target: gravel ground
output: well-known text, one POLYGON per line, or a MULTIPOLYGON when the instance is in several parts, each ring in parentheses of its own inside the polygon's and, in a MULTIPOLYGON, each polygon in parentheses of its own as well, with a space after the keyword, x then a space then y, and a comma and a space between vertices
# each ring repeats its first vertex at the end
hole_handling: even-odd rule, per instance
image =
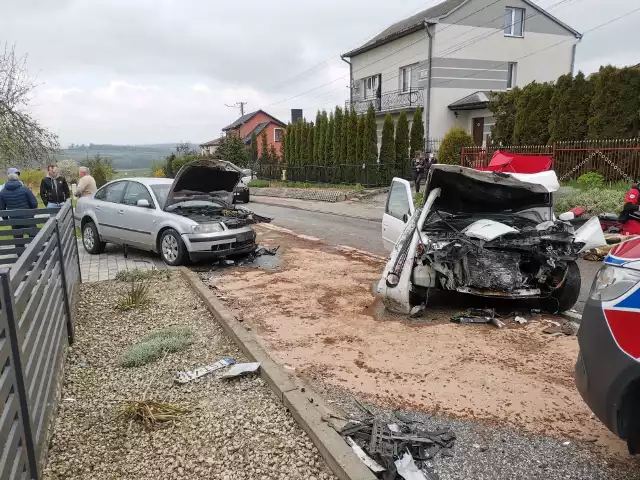
MULTIPOLYGON (((401 418, 423 423, 427 430, 436 430, 443 427, 450 427, 456 435, 455 453, 453 457, 436 456, 429 464, 442 480, 510 480, 519 479, 538 480, 631 480, 640 478, 640 468, 630 460, 624 463, 605 461, 580 444, 538 435, 528 435, 509 428, 488 426, 477 422, 447 418, 440 416, 403 410, 401 418)), ((313 387, 328 403, 347 413, 349 417, 364 420, 364 413, 356 406, 351 392, 312 381, 313 387)), ((394 416, 394 410, 380 408, 368 403, 364 403, 376 416, 392 423, 398 423, 398 418, 394 416)))
POLYGON ((44 479, 226 479, 298 479, 315 480, 335 478, 327 468, 315 447, 259 376, 226 381, 210 375, 185 385, 175 385, 171 379, 175 371, 192 369, 230 356, 238 362, 246 360, 213 319, 179 274, 174 273, 169 280, 156 279, 151 282, 152 302, 139 309, 123 312, 114 308, 127 284, 115 282, 105 282, 82 285, 76 332, 77 341, 69 351, 61 400, 54 427, 44 479), (155 330, 177 324, 194 328, 198 340, 188 349, 142 367, 126 369, 117 365, 123 349, 155 330), (194 411, 180 422, 149 432, 114 417, 124 400, 141 399, 146 392, 147 399, 169 402, 191 407, 194 411))

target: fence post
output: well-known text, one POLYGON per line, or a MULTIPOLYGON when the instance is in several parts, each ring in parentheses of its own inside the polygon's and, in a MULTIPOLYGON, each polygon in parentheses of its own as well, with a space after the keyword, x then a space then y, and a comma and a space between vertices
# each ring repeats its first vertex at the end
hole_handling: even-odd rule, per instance
POLYGON ((70 199, 71 205, 71 215, 72 221, 73 233, 77 255, 76 255, 78 270, 78 279, 79 283, 83 283, 82 282, 81 266, 79 256, 79 249, 77 245, 76 231, 75 216, 75 210, 73 204, 73 199, 70 199))
POLYGON ((18 341, 17 321, 12 290, 10 284, 10 268, 2 268, 0 271, 0 285, 2 289, 2 304, 6 312, 10 345, 12 354, 13 365, 15 370, 16 385, 25 437, 26 449, 27 457, 32 478, 39 479, 38 463, 33 435, 26 387, 20 352, 20 345, 18 341))
POLYGON ((60 263, 60 271, 62 283, 64 304, 67 318, 66 324, 68 337, 69 346, 74 343, 74 328, 70 302, 68 294, 65 264, 63 254, 63 247, 62 245, 59 227, 59 220, 56 216, 55 221, 55 227, 58 250, 58 259, 60 263))

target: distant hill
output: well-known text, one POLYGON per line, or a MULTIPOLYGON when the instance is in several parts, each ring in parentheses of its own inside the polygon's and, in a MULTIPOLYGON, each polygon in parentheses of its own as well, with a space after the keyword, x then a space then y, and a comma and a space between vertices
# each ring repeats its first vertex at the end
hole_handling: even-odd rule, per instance
MULTIPOLYGON (((122 145, 100 144, 78 145, 72 144, 68 149, 61 149, 58 158, 71 158, 80 165, 88 158, 95 156, 97 154, 111 159, 116 170, 144 169, 149 167, 154 161, 163 160, 174 151, 178 143, 168 143, 166 144, 134 145, 122 145)), ((195 144, 190 144, 192 149, 197 150, 200 148, 195 144)))

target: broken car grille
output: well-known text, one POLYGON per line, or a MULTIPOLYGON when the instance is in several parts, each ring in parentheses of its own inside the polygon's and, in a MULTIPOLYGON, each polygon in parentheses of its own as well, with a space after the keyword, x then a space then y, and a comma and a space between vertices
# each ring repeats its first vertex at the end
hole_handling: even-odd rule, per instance
POLYGON ((479 252, 479 255, 469 254, 463 262, 466 267, 467 285, 482 289, 511 291, 523 287, 525 279, 520 268, 520 261, 521 257, 518 253, 506 252, 499 252, 486 249, 479 252))

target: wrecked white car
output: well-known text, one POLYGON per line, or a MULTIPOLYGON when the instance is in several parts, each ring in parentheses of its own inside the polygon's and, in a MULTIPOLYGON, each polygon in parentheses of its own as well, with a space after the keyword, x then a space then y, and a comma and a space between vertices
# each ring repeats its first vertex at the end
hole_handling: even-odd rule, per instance
POLYGON ((410 185, 406 180, 395 178, 392 182, 382 223, 382 237, 387 248, 393 248, 376 291, 388 309, 399 313, 408 314, 412 308, 426 303, 430 289, 446 290, 487 297, 553 299, 547 308, 554 311, 568 311, 578 300, 581 284, 580 272, 576 262, 580 252, 606 243, 597 218, 592 219, 577 231, 568 223, 554 217, 552 195, 560 187, 554 171, 535 174, 512 174, 479 171, 452 165, 434 165, 429 172, 422 207, 414 209, 410 185))

